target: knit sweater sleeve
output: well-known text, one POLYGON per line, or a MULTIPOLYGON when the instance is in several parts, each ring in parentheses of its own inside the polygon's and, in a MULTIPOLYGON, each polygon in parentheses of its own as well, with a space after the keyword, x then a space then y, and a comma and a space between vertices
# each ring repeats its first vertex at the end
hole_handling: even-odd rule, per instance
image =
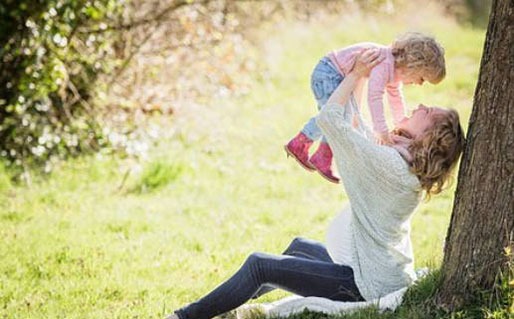
POLYGON ((412 191, 412 177, 408 170, 406 164, 395 150, 387 146, 378 145, 361 131, 351 125, 355 122, 354 117, 360 118, 349 102, 346 106, 335 104, 324 105, 317 118, 317 123, 332 149, 342 180, 353 208, 366 207, 365 211, 371 214, 382 211, 383 206, 389 203, 382 201, 374 201, 371 194, 382 194, 381 199, 390 198, 393 202, 399 192, 412 191))

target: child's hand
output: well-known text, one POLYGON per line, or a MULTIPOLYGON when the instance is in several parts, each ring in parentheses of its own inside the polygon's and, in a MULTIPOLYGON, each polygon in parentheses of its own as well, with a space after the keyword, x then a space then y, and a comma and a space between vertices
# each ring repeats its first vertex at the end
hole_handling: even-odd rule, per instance
POLYGON ((375 140, 376 144, 381 145, 389 145, 393 144, 393 142, 390 137, 389 132, 384 132, 380 133, 375 133, 375 140))

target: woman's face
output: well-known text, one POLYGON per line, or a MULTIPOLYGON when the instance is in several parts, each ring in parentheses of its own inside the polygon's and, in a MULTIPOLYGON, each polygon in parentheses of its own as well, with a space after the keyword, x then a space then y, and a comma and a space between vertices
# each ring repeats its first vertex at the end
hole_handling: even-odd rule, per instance
POLYGON ((420 103, 417 108, 412 111, 412 115, 409 117, 407 117, 397 125, 397 128, 401 129, 407 132, 414 138, 421 136, 426 130, 433 126, 434 121, 434 117, 438 115, 444 115, 449 111, 442 108, 436 107, 428 107, 420 103))

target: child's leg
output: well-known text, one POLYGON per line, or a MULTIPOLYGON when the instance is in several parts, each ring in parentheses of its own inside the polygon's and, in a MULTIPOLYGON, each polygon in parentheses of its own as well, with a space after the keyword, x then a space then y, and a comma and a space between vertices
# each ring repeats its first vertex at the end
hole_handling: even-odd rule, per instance
MULTIPOLYGON (((311 88, 317 103, 318 110, 321 110, 337 87, 341 83, 344 78, 343 76, 332 63, 329 58, 325 57, 320 60, 320 62, 315 67, 311 77, 311 88)), ((316 116, 314 116, 306 123, 301 132, 311 139, 314 140, 318 140, 322 135, 322 134, 316 123, 316 116)))
POLYGON ((208 319, 236 308, 248 301, 263 284, 267 283, 296 294, 303 296, 316 296, 341 301, 359 301, 363 300, 354 281, 353 270, 349 267, 329 262, 310 260, 303 258, 288 256, 278 256, 260 253, 251 254, 241 268, 229 279, 203 298, 187 306, 176 311, 180 319, 208 319))
MULTIPOLYGON (((339 84, 343 81, 344 77, 338 72, 336 68, 328 58, 324 58, 320 62, 313 73, 311 84, 318 106, 318 109, 322 109, 339 84)), ((339 179, 334 175, 331 168, 332 160, 332 152, 324 137, 323 137, 317 151, 313 155, 309 160, 310 165, 316 169, 324 178, 333 183, 338 183, 339 179)), ((305 126, 302 132, 306 132, 312 136, 322 137, 321 131, 320 131, 315 122, 315 118, 313 118, 305 126)))
POLYGON ((316 169, 319 174, 327 180, 334 183, 339 183, 339 178, 335 176, 332 170, 332 164, 333 154, 331 149, 328 143, 322 141, 316 151, 309 160, 309 163, 316 169))
MULTIPOLYGON (((297 257, 303 258, 311 260, 315 260, 329 262, 333 262, 326 248, 323 244, 316 241, 311 240, 303 238, 297 237, 292 241, 288 247, 282 254, 297 257)), ((265 284, 259 288, 259 289, 252 297, 252 299, 260 298, 259 297, 276 289, 277 288, 271 285, 265 284)))
POLYGON ((300 132, 291 140, 283 147, 288 155, 288 156, 292 156, 299 164, 307 170, 312 171, 315 169, 310 165, 309 160, 309 149, 313 142, 313 140, 309 138, 304 134, 300 132))
MULTIPOLYGON (((321 109, 333 92, 341 82, 343 78, 342 76, 333 65, 328 58, 324 57, 316 66, 311 77, 311 86, 318 105, 318 109, 321 109)), ((316 123, 316 117, 312 117, 304 126, 301 131, 301 132, 285 145, 285 150, 288 154, 297 160, 299 164, 306 169, 311 171, 315 169, 309 162, 309 149, 313 142, 322 136, 321 132, 316 123)))

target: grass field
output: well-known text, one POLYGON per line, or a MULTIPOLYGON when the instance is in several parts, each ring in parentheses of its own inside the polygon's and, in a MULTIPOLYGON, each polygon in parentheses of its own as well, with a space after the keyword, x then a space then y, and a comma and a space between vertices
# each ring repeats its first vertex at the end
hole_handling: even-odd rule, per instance
MULTIPOLYGON (((438 86, 406 87, 404 91, 409 107, 421 103, 453 107, 459 111, 466 128, 471 108, 485 32, 460 26, 428 6, 414 15, 412 10, 389 15, 374 16, 353 12, 308 23, 284 21, 279 28, 265 29, 257 37, 260 43, 258 53, 268 71, 265 75, 256 75, 254 87, 248 95, 231 99, 210 100, 204 105, 185 108, 168 124, 173 128, 172 138, 163 140, 151 150, 150 159, 131 169, 125 182, 126 162, 117 158, 96 156, 67 162, 47 178, 36 178, 32 186, 12 185, 2 170, 0 174, 0 257, 0 318, 161 318, 166 313, 203 295, 236 270, 252 251, 280 253, 294 237, 301 236, 323 241, 327 224, 343 206, 346 198, 340 186, 329 184, 317 175, 305 172, 292 160, 286 158, 282 146, 316 110, 309 86, 309 75, 317 60, 329 50, 363 40, 387 43, 405 30, 418 30, 434 34, 446 49, 448 77, 438 86)), ((420 206, 413 220, 412 233, 417 267, 437 268, 441 263, 443 245, 453 201, 453 188, 420 206)), ((261 300, 270 301, 286 295, 282 292, 273 292, 261 300)), ((363 313, 360 318, 375 318, 376 314, 363 313)))

